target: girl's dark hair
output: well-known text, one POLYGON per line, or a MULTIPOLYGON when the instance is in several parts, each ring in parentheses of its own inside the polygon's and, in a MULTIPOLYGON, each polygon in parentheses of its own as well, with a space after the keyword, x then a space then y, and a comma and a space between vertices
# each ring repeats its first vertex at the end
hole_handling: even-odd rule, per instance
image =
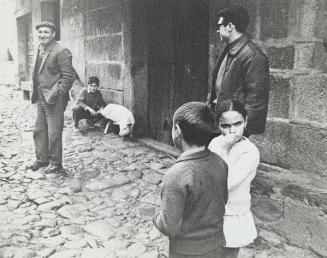
POLYGON ((239 101, 231 99, 230 99, 222 101, 220 104, 219 103, 216 113, 217 111, 217 120, 218 122, 220 118, 224 112, 231 111, 235 111, 241 114, 244 119, 246 118, 247 114, 247 112, 243 104, 242 105, 239 101))
POLYGON ((204 103, 200 102, 189 102, 184 104, 176 110, 173 118, 174 124, 178 124, 182 132, 184 140, 189 144, 193 144, 199 146, 208 145, 213 136, 213 134, 217 133, 217 129, 215 125, 215 120, 214 115, 210 108, 204 103))

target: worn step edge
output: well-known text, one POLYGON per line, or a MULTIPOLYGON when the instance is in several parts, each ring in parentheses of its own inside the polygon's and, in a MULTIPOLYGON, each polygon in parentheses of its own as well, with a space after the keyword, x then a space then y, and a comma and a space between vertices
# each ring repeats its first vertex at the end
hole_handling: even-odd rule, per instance
POLYGON ((256 191, 262 195, 270 196, 275 193, 277 188, 281 195, 301 202, 309 206, 319 208, 323 213, 327 215, 327 179, 317 175, 315 175, 306 171, 292 171, 273 166, 267 164, 261 163, 256 176, 252 184, 256 191))
POLYGON ((137 140, 139 143, 156 150, 167 154, 169 156, 175 159, 180 155, 180 151, 175 147, 152 139, 150 138, 144 138, 146 137, 142 138, 137 139, 137 140))

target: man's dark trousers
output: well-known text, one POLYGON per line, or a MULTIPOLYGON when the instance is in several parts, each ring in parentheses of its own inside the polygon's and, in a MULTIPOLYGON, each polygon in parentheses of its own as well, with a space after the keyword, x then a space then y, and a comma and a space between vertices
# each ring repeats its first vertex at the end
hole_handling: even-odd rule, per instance
POLYGON ((62 165, 62 134, 64 122, 64 113, 68 100, 66 97, 59 97, 57 104, 48 104, 43 100, 37 99, 37 116, 33 136, 35 145, 36 155, 36 161, 39 163, 48 163, 55 165, 62 165))

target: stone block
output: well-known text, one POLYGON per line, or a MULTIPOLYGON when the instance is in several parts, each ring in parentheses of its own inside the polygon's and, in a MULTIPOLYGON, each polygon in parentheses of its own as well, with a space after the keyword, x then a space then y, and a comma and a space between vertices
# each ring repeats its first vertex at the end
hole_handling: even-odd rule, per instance
POLYGON ((251 136, 251 140, 256 144, 259 149, 261 157, 261 161, 274 165, 279 166, 285 168, 289 168, 290 166, 287 155, 288 151, 288 148, 290 144, 291 130, 290 125, 287 123, 275 121, 267 121, 266 129, 264 134, 260 135, 255 135, 251 136))
POLYGON ((279 47, 271 47, 267 49, 267 53, 269 61, 270 68, 283 69, 293 69, 294 63, 294 53, 295 51, 294 46, 288 45, 290 46, 283 47, 277 48, 279 47))
POLYGON ((264 196, 268 197, 268 198, 274 194, 275 194, 276 190, 274 188, 274 181, 270 180, 270 178, 267 179, 267 175, 264 171, 262 174, 262 164, 259 171, 259 168, 255 177, 251 184, 251 194, 259 196, 264 196))
POLYGON ((326 216, 322 216, 319 210, 305 205, 299 202, 286 198, 285 201, 284 211, 284 215, 283 219, 279 222, 272 226, 277 232, 287 237, 290 242, 298 246, 309 248, 322 256, 327 256, 327 247, 326 243, 327 227, 327 221, 326 216))
POLYGON ((314 174, 318 174, 322 176, 327 176, 327 158, 326 160, 327 152, 327 129, 323 129, 311 127, 297 124, 292 126, 290 138, 289 159, 292 168, 301 170, 305 170, 309 172, 314 174))
POLYGON ((118 33, 122 32, 122 7, 120 5, 112 7, 103 9, 99 9, 95 11, 89 12, 87 13, 86 18, 86 36, 103 35, 109 34, 112 33, 118 33))
POLYGON ((63 17, 62 22, 61 20, 62 25, 61 38, 72 39, 72 40, 76 38, 77 37, 84 37, 84 33, 85 29, 84 26, 85 16, 82 14, 74 14, 76 15, 71 15, 63 17))
POLYGON ((62 8, 61 7, 63 17, 70 17, 70 16, 82 13, 84 13, 85 7, 84 2, 86 1, 82 0, 64 0, 62 8))
POLYGON ((315 35, 317 38, 326 39, 327 39, 327 2, 323 0, 320 0, 319 3, 319 7, 317 13, 317 21, 315 35))
MULTIPOLYGON (((297 200, 310 206, 319 208, 327 216, 327 189, 325 188, 326 182, 320 179, 317 184, 317 180, 312 180, 312 177, 310 181, 304 180, 301 181, 300 184, 297 182, 288 183, 281 187, 280 193, 284 196, 286 196, 294 200, 297 200)), ((320 177, 316 177, 315 179, 320 177)))
POLYGON ((122 59, 122 36, 120 35, 114 35, 116 36, 99 37, 86 39, 85 44, 85 56, 88 61, 108 61, 106 60, 113 61, 121 61, 122 59))
POLYGON ((301 2, 300 8, 299 25, 299 30, 298 28, 299 33, 298 35, 300 39, 305 40, 312 40, 315 36, 317 28, 317 23, 319 4, 319 0, 306 0, 301 2))
POLYGON ((268 117, 276 117, 283 118, 287 119, 289 114, 289 90, 290 92, 289 85, 289 78, 278 77, 277 75, 272 75, 270 78, 270 92, 268 110, 268 117))
POLYGON ((295 49, 295 68, 304 69, 316 69, 320 70, 327 71, 327 64, 326 62, 327 58, 327 54, 325 49, 322 43, 320 42, 316 42, 318 43, 300 43, 296 45, 295 49))
POLYGON ((87 78, 89 76, 97 75, 100 80, 100 89, 108 89, 123 90, 123 86, 121 78, 121 65, 117 64, 105 63, 88 63, 86 69, 87 78))
POLYGON ((121 91, 109 89, 110 90, 102 90, 102 94, 106 103, 114 103, 123 105, 124 103, 123 95, 123 91, 121 91))
POLYGON ((91 10, 103 8, 115 6, 120 5, 122 5, 123 0, 85 0, 85 2, 86 10, 90 11, 91 10))
POLYGON ((327 76, 311 75, 313 76, 301 76, 293 77, 291 81, 292 85, 291 98, 292 98, 291 117, 295 120, 299 120, 311 121, 319 123, 327 123, 327 101, 326 103, 327 95, 327 76))
POLYGON ((253 199, 252 204, 253 202, 252 209, 254 216, 259 219, 263 222, 268 222, 277 221, 281 218, 282 218, 284 210, 283 209, 283 202, 279 200, 275 200, 265 196, 255 195, 253 195, 253 199))
POLYGON ((87 80, 85 77, 85 67, 84 46, 84 42, 83 38, 77 38, 74 40, 74 44, 73 45, 71 41, 70 44, 65 44, 71 51, 73 58, 73 65, 80 78, 82 82, 82 83, 79 82, 75 80, 74 84, 79 84, 80 86, 84 86, 83 82, 87 82, 87 80))
POLYGON ((290 13, 289 6, 289 0, 276 0, 272 1, 268 0, 263 0, 260 4, 261 28, 261 37, 265 39, 268 38, 275 38, 273 39, 282 38, 286 38, 288 35, 288 27, 289 11, 290 13))
POLYGON ((81 80, 84 80, 85 72, 85 59, 84 52, 85 54, 84 46, 85 40, 84 36, 85 26, 84 28, 85 20, 85 16, 81 13, 77 13, 73 15, 69 16, 64 16, 61 22, 62 26, 61 35, 61 40, 62 44, 70 50, 72 54, 73 58, 73 65, 79 76, 81 80))

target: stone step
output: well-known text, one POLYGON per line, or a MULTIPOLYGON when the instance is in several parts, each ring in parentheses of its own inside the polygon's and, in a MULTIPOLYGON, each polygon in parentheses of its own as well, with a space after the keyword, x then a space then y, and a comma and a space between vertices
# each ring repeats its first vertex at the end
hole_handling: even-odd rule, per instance
POLYGON ((327 257, 327 179, 317 175, 313 175, 303 171, 291 171, 272 166, 265 164, 260 164, 256 177, 253 182, 251 191, 252 193, 252 210, 259 228, 271 231, 285 238, 290 244, 310 250, 323 257, 327 257))

